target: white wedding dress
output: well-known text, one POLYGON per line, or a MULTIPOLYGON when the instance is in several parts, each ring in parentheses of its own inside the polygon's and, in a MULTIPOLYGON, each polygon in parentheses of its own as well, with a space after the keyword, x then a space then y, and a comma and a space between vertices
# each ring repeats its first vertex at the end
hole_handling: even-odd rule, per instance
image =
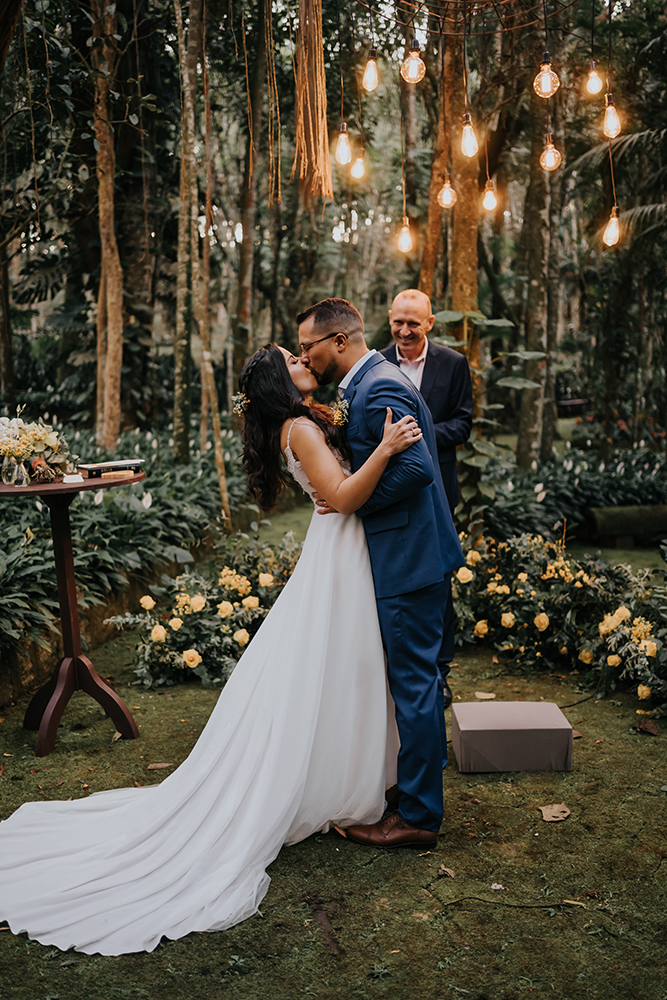
MULTIPOLYGON (((174 940, 193 931, 214 931, 230 927, 255 913, 270 884, 267 868, 285 844, 293 844, 329 826, 376 822, 383 813, 385 785, 394 781, 397 744, 392 702, 388 695, 371 572, 362 523, 354 516, 314 514, 297 568, 228 681, 203 732, 187 760, 158 786, 103 791, 81 800, 27 803, 0 825, 0 920, 46 945, 106 956, 155 949, 163 935, 174 940)), ((287 446, 288 468, 308 493, 307 479, 287 446)))

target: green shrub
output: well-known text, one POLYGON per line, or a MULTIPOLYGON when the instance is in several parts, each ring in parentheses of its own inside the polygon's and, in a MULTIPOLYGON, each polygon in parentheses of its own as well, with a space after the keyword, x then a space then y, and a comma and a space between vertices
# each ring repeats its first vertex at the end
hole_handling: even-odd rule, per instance
MULTIPOLYGON (((613 688, 619 678, 637 683, 640 696, 652 697, 654 704, 667 697, 667 664, 666 627, 667 591, 650 586, 651 570, 634 572, 627 566, 610 567, 600 558, 573 559, 561 545, 538 536, 526 534, 497 542, 486 536, 472 550, 468 537, 461 537, 467 562, 453 577, 453 592, 458 622, 458 641, 487 642, 523 669, 584 670, 597 678, 601 695, 613 688)), ((667 706, 656 708, 660 715, 667 706)))

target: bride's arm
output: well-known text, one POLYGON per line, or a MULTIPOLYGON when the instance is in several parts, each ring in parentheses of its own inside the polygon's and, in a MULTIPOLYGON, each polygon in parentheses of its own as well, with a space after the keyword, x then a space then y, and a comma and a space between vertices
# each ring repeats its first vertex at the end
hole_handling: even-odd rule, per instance
POLYGON ((368 500, 374 491, 391 456, 405 450, 423 437, 413 417, 406 416, 392 425, 392 410, 388 407, 383 438, 366 462, 352 475, 346 476, 328 446, 323 432, 311 420, 300 420, 292 426, 291 445, 311 483, 319 495, 325 499, 330 507, 343 514, 351 514, 368 500))

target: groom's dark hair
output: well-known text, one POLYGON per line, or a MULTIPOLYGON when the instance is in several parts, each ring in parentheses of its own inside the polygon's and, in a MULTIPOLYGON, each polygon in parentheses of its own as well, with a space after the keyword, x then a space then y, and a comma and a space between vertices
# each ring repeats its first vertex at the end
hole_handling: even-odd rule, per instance
POLYGON ((352 336, 357 333, 363 336, 364 326, 362 316, 353 304, 342 298, 333 297, 322 300, 311 306, 296 317, 297 324, 300 325, 312 316, 314 320, 314 327, 319 332, 326 333, 335 330, 352 336))

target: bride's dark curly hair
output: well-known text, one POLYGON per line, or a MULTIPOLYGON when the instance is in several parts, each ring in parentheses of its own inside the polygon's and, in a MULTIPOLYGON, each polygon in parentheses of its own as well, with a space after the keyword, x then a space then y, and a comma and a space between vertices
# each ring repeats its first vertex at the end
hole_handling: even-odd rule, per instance
POLYGON ((343 433, 333 424, 330 409, 310 400, 305 401, 291 379, 284 356, 277 344, 272 343, 258 351, 248 360, 239 377, 239 389, 250 400, 244 412, 243 445, 243 462, 248 475, 249 490, 263 510, 270 510, 289 479, 284 470, 280 441, 281 428, 287 419, 303 416, 313 421, 323 432, 328 443, 347 456, 347 444, 343 433))

